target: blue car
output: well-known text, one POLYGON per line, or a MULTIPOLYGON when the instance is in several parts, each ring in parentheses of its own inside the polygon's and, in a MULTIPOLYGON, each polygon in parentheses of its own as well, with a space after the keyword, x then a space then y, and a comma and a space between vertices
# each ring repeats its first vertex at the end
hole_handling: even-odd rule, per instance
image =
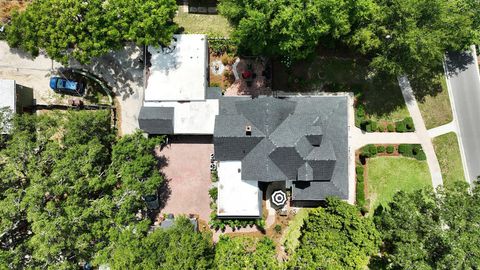
POLYGON ((50 87, 54 92, 64 94, 78 96, 83 96, 85 92, 85 88, 83 84, 80 82, 64 79, 60 77, 52 77, 50 80, 50 87))

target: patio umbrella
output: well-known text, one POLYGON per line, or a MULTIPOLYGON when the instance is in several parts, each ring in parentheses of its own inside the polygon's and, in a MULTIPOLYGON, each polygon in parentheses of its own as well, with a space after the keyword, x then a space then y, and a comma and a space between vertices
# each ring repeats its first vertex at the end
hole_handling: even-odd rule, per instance
POLYGON ((271 197, 273 203, 278 206, 282 206, 286 203, 287 199, 286 193, 281 190, 278 190, 274 192, 271 197))

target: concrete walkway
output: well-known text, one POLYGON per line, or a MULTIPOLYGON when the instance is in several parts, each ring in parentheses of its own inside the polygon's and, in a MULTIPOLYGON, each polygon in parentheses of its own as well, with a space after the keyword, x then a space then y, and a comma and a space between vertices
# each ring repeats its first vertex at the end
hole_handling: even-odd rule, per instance
POLYGON ((412 89, 409 82, 408 78, 406 76, 398 77, 399 84, 409 112, 413 120, 415 127, 416 131, 415 132, 418 138, 427 157, 427 161, 431 176, 432 180, 432 184, 434 188, 438 187, 439 185, 443 185, 443 182, 440 168, 439 163, 437 159, 431 139, 427 130, 422 116, 417 103, 412 89))
POLYGON ((418 136, 415 132, 397 133, 396 132, 392 133, 381 132, 367 133, 362 131, 356 127, 351 128, 352 136, 352 146, 354 149, 358 149, 368 144, 398 144, 402 143, 409 144, 417 144, 421 143, 421 142, 418 136))
POLYGON ((457 132, 456 123, 453 121, 447 124, 430 129, 427 131, 429 136, 433 139, 433 138, 452 132, 457 132))

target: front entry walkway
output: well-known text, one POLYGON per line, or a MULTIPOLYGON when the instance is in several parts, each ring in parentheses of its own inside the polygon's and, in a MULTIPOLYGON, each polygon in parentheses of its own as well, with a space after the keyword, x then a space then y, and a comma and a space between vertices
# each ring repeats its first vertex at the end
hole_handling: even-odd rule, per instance
POLYGON ((425 124, 408 79, 406 76, 398 77, 399 84, 409 112, 413 120, 415 127, 415 132, 419 139, 427 158, 427 161, 431 176, 432 180, 432 184, 434 188, 444 184, 443 183, 440 166, 430 137, 426 128, 425 124))

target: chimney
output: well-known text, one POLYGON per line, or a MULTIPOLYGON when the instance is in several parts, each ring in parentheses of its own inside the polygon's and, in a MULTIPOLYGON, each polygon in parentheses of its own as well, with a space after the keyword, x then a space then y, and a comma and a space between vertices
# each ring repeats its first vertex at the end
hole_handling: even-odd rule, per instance
POLYGON ((245 132, 246 136, 251 136, 251 132, 252 130, 250 125, 247 125, 245 128, 245 132))

